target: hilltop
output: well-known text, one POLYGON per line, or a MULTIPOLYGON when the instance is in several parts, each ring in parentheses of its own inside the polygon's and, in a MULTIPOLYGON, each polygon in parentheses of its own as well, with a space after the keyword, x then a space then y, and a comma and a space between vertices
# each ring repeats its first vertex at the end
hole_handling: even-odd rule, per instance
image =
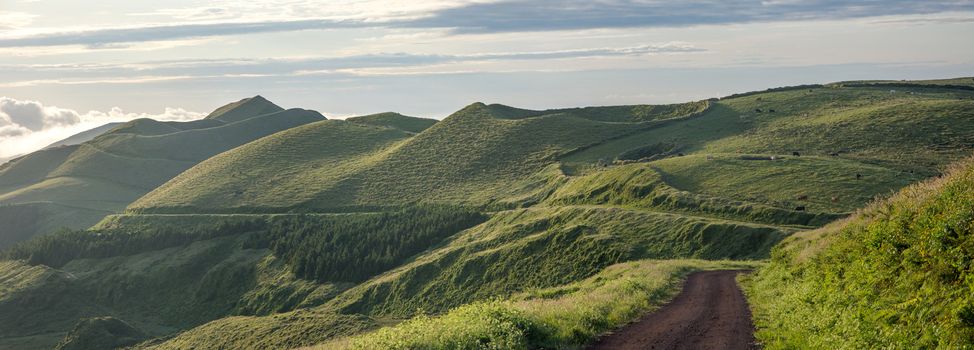
MULTIPOLYGON (((601 332, 620 326, 674 295, 682 277, 697 269, 756 267, 754 260, 778 259, 776 247, 850 215, 874 199, 944 172, 948 165, 974 152, 974 91, 947 84, 917 83, 903 88, 849 83, 779 88, 675 105, 642 105, 533 110, 476 102, 437 122, 390 113, 340 120, 314 120, 211 154, 193 149, 172 149, 162 156, 153 152, 168 140, 191 145, 223 140, 201 131, 257 121, 285 111, 238 121, 231 108, 189 125, 139 121, 88 143, 149 164, 183 160, 187 167, 90 229, 43 236, 5 250, 0 266, 0 347, 51 347, 56 344, 104 341, 86 330, 113 325, 122 334, 149 338, 135 348, 291 348, 303 346, 376 348, 468 344, 559 348, 584 346, 601 332)), ((79 172, 98 157, 78 157, 92 148, 84 145, 56 148, 24 158, 33 161, 0 171, 11 179, 31 179, 35 173, 79 172)), ((155 172, 113 180, 142 189, 162 177, 155 172)))
POLYGON ((125 123, 120 122, 116 122, 112 123, 108 123, 76 134, 64 139, 55 142, 43 148, 48 149, 63 146, 68 146, 80 144, 91 140, 125 123))
POLYGON ((96 129, 67 139, 72 142, 92 137, 89 141, 40 150, 0 166, 0 219, 0 227, 6 227, 0 234, 0 247, 39 234, 48 233, 61 227, 76 228, 89 228, 107 215, 118 212, 134 200, 199 162, 214 155, 278 131, 324 119, 318 112, 297 109, 285 110, 257 96, 222 107, 204 120, 188 122, 161 122, 149 119, 139 119, 115 126, 111 130, 95 136, 96 129), (15 217, 35 225, 14 225, 15 217))

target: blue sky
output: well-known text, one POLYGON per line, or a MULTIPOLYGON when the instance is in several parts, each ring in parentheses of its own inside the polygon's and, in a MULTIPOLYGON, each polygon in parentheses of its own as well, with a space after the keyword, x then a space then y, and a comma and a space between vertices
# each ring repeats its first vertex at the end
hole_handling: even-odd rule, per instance
POLYGON ((195 119, 224 103, 259 94, 283 106, 315 109, 332 118, 388 111, 439 119, 474 101, 503 103, 529 108, 680 102, 775 86, 857 79, 918 79, 974 75, 974 1, 701 0, 501 1, 488 0, 384 1, 236 0, 214 1, 152 1, 0 0, 0 97, 0 158, 28 152, 62 137, 108 122, 144 117, 172 120, 195 119))

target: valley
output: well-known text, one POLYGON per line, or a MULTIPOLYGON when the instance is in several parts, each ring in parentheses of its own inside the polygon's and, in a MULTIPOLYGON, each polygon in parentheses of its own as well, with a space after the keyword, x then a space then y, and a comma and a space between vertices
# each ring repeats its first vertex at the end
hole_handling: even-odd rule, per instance
POLYGON ((226 105, 199 121, 179 123, 136 119, 83 143, 40 150, 0 166, 0 348, 291 349, 581 348, 680 297, 685 281, 703 270, 754 270, 739 280, 754 315, 756 341, 766 348, 899 347, 917 337, 930 348, 961 346, 974 340, 969 318, 971 281, 969 157, 974 149, 974 78, 943 81, 862 81, 777 88, 678 104, 532 110, 475 102, 438 121, 389 112, 337 121, 310 110, 284 109, 259 96, 226 105), (931 331, 918 323, 933 314, 943 327, 931 331), (896 293, 875 292, 869 283, 889 285, 896 293), (921 282, 933 272, 937 282, 921 282))

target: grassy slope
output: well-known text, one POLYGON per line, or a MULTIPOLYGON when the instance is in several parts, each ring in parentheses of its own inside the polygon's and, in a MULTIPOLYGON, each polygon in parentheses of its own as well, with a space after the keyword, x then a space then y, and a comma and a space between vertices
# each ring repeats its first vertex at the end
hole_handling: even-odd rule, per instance
MULTIPOLYGON (((918 177, 939 172, 940 157, 932 167, 923 156, 953 157, 969 150, 974 136, 966 130, 964 92, 940 91, 923 95, 894 94, 871 88, 819 88, 765 93, 722 100, 695 117, 627 124, 639 108, 589 109, 584 116, 574 110, 530 111, 495 105, 473 105, 411 138, 402 131, 343 122, 322 122, 287 131, 294 137, 267 137, 202 163, 133 206, 129 215, 114 217, 102 224, 127 227, 185 220, 212 221, 222 215, 142 215, 138 212, 215 212, 369 210, 421 200, 473 205, 497 211, 488 222, 458 234, 442 244, 435 244, 408 262, 359 285, 339 288, 296 279, 267 254, 244 263, 258 271, 264 266, 279 266, 259 275, 264 282, 231 298, 248 307, 236 311, 257 316, 223 318, 193 329, 157 345, 163 348, 210 347, 229 342, 238 346, 283 347, 313 343, 414 315, 418 307, 436 313, 470 302, 575 282, 617 262, 647 258, 764 258, 772 245, 793 231, 820 224, 868 199, 911 180, 903 171, 914 170, 918 177), (917 143, 894 151, 879 134, 863 134, 856 140, 842 133, 862 132, 868 110, 885 106, 906 111, 910 117, 887 119, 906 128, 926 124, 955 133, 947 140, 917 134, 917 143), (661 142, 676 142, 690 156, 599 168, 593 166, 598 159, 614 159, 620 152, 661 142), (803 144, 802 137, 824 131, 822 120, 806 123, 817 114, 834 115, 838 123, 848 118, 850 129, 834 129, 838 141, 855 145, 834 158, 826 155, 834 147, 803 144), (789 199, 797 194, 847 192, 838 202, 823 202, 820 194, 809 199, 810 213, 794 212, 789 199), (780 162, 746 161, 731 153, 789 154, 796 149, 804 156, 780 162), (837 175, 869 170, 869 182, 860 186, 837 175), (359 135, 344 142, 324 135, 335 135, 337 129, 359 135), (749 145, 741 135, 759 135, 764 140, 749 145), (622 113, 608 123, 596 112, 622 113), (823 174, 820 178, 794 184, 810 172, 823 174), (328 332, 329 327, 346 322, 350 327, 340 332, 328 332), (754 108, 777 108, 775 113, 752 113, 754 108), (281 301, 307 309, 288 311, 281 301), (273 175, 281 185, 262 180, 273 175), (753 185, 765 178, 777 179, 761 185, 753 185), (947 129, 946 122, 965 125, 947 129)), ((116 273, 103 271, 108 278, 117 279, 116 273)))
MULTIPOLYGON (((321 158, 334 159, 329 142, 345 142, 331 138, 287 140, 289 134, 274 135, 276 139, 248 146, 203 163, 134 204, 131 209, 152 212, 171 205, 222 211, 229 207, 299 206, 317 209, 405 204, 420 201, 446 202, 507 207, 521 205, 506 200, 512 183, 523 183, 555 162, 555 156, 649 125, 644 123, 605 123, 565 113, 550 114, 510 120, 484 104, 474 104, 454 114, 417 135, 400 143, 364 143, 372 152, 357 160, 358 152, 343 156, 337 166, 328 167, 329 174, 315 174, 323 170, 294 168, 287 164, 269 163, 265 172, 289 174, 291 180, 274 184, 252 177, 212 181, 221 170, 239 164, 253 164, 262 156, 282 157, 295 162, 316 162, 321 158), (279 196, 272 202, 246 196, 217 199, 219 193, 249 192, 258 193, 285 192, 288 196, 279 196)), ((340 145, 353 147, 347 143, 363 141, 354 139, 340 145)), ((528 192, 537 188, 525 185, 528 192)))
MULTIPOLYGON (((904 125, 965 123, 965 114, 956 115, 956 92, 888 97, 882 90, 865 88, 820 89, 766 93, 721 101, 700 116, 639 131, 631 126, 624 131, 588 136, 596 139, 561 147, 559 138, 576 136, 548 129, 556 122, 575 129, 593 120, 499 106, 473 105, 407 141, 395 144, 367 159, 375 162, 351 177, 346 191, 323 194, 330 206, 353 198, 353 205, 371 205, 374 197, 398 202, 425 198, 470 204, 523 203, 537 208, 498 213, 493 219, 420 256, 413 261, 343 293, 314 310, 316 314, 363 313, 379 319, 410 317, 417 308, 437 313, 476 300, 575 281, 615 262, 644 258, 702 257, 762 257, 732 252, 765 252, 791 229, 748 223, 820 225, 836 217, 827 213, 846 212, 875 196, 940 170, 915 160, 929 155, 926 149, 939 141, 925 138, 893 159, 874 156, 891 151, 878 134, 861 142, 862 147, 846 149, 837 158, 826 155, 833 149, 806 147, 791 129, 805 127, 806 116, 849 110, 836 119, 850 118, 849 123, 864 123, 858 114, 872 107, 891 105, 909 112, 914 117, 889 120, 904 125), (674 141, 693 156, 617 166, 599 171, 589 165, 599 159, 613 159, 617 154, 633 148, 662 141, 674 141), (556 141, 543 161, 535 162, 523 155, 509 162, 507 156, 548 143, 547 134, 556 141), (740 159, 734 152, 785 154, 786 161, 767 162, 740 159), (737 136, 757 134, 779 145, 773 149, 760 145, 738 146, 737 136), (807 204, 812 213, 791 212, 799 194, 812 193, 807 204), (755 108, 767 109, 766 103, 801 106, 758 115, 750 112, 755 108), (439 148, 458 142, 474 145, 470 154, 439 148), (503 188, 477 176, 477 170, 508 181, 503 188), (579 176, 565 176, 553 157, 576 169, 579 176), (736 235, 752 227, 769 230, 742 240, 736 235), (911 111, 915 104, 947 101, 923 112, 911 111), (397 185, 383 191, 368 191, 372 181, 397 185), (524 143, 515 146, 490 140, 501 135, 524 143), (859 171, 868 177, 861 183, 845 176, 859 171), (443 182, 437 185, 410 182, 413 177, 443 182), (472 159, 484 153, 491 156, 489 165, 472 159), (536 275, 540 265, 560 273, 536 275), (831 193, 842 193, 837 202, 822 198, 831 193), (723 253, 708 250, 707 246, 727 248, 723 253), (795 149, 804 155, 796 159, 789 154, 795 149), (520 174, 507 169, 532 169, 520 174), (446 169, 436 168, 440 163, 451 165, 446 169), (760 185, 761 178, 775 179, 760 185), (795 179, 807 179, 796 186, 795 179)), ((949 157, 962 153, 974 136, 964 131, 942 147, 949 157)), ((206 346, 205 332, 173 338, 164 348, 176 344, 206 346)), ((256 327, 266 321, 224 319, 207 327, 240 327, 242 322, 256 327)), ((834 143, 853 142, 845 136, 834 143)), ((296 339, 279 339, 291 345, 296 339)))
POLYGON ((406 116, 392 112, 386 113, 382 113, 364 116, 348 118, 347 121, 362 124, 391 127, 395 128, 413 133, 419 133, 435 124, 438 120, 406 116))
MULTIPOLYGON (((60 227, 85 228, 109 213, 120 211, 134 200, 198 162, 216 154, 272 133, 322 119, 316 112, 300 110, 281 111, 280 107, 265 101, 258 103, 251 99, 235 106, 239 109, 224 109, 222 114, 208 122, 170 123, 142 120, 130 122, 81 145, 60 147, 38 151, 5 165, 0 170, 0 204, 54 203, 35 213, 46 214, 36 220, 46 224, 30 227, 21 226, 1 233, 5 236, 0 241, 4 244, 60 227), (247 113, 262 113, 271 110, 278 112, 245 118, 247 113)), ((0 216, 13 217, 11 206, 0 207, 0 216)), ((0 222, 0 226, 8 226, 9 222, 0 222)))
POLYGON ((966 160, 947 177, 909 187, 888 200, 876 202, 847 220, 793 237, 775 249, 771 264, 760 270, 750 283, 748 290, 757 321, 759 339, 770 349, 801 348, 837 349, 888 348, 971 348, 974 343, 974 275, 971 262, 974 255, 974 160, 966 160))
POLYGON ((588 278, 556 287, 536 289, 514 295, 506 300, 475 303, 453 309, 439 317, 419 316, 395 326, 353 337, 333 340, 316 346, 311 349, 432 349, 451 348, 474 349, 575 348, 583 346, 604 332, 617 328, 658 307, 678 292, 681 279, 690 272, 696 270, 754 268, 755 264, 739 262, 690 260, 642 260, 609 266, 588 278))

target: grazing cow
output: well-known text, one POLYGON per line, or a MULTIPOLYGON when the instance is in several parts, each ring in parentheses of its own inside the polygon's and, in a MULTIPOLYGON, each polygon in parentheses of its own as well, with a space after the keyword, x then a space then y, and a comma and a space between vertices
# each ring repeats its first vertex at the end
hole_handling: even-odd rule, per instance
POLYGON ((761 108, 757 108, 756 107, 755 112, 760 113, 762 112, 762 109, 761 108))
POLYGON ((769 109, 769 113, 774 113, 776 112, 775 109, 769 109))
POLYGON ((791 154, 796 157, 800 157, 800 153, 796 151, 791 154))
POLYGON ((829 153, 831 154, 829 155, 834 157, 840 155, 836 152, 832 152, 833 153, 829 153))
POLYGON ((856 179, 858 180, 862 178, 862 174, 858 173, 856 175, 856 179))
POLYGON ((711 155, 707 155, 706 158, 708 160, 713 160, 713 156, 711 155))
POLYGON ((833 203, 838 202, 839 198, 838 196, 834 196, 830 198, 833 203))
POLYGON ((801 195, 797 197, 797 200, 802 201, 808 200, 808 195, 801 195))
POLYGON ((804 211, 806 210, 805 206, 797 206, 795 209, 795 211, 804 211))

